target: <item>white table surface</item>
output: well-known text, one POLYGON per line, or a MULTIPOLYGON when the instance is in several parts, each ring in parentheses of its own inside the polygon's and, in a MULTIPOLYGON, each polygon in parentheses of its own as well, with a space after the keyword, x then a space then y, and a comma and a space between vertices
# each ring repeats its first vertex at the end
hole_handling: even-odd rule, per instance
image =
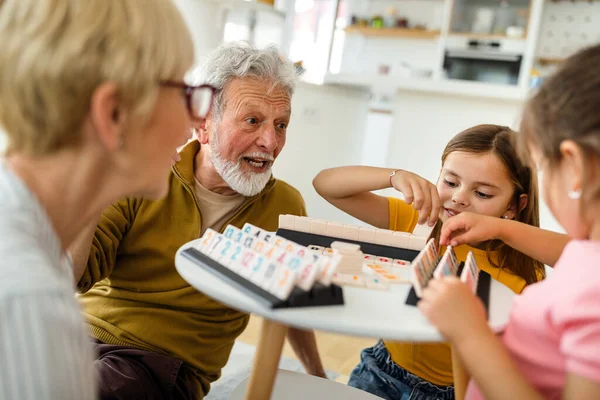
MULTIPOLYGON (((343 286, 345 305, 311 307, 284 309, 269 309, 259 303, 251 297, 181 255, 181 251, 199 241, 199 239, 183 245, 176 254, 175 263, 178 272, 189 284, 210 297, 232 308, 245 312, 259 315, 263 317, 292 327, 319 330, 355 336, 376 337, 389 340, 416 342, 438 342, 443 340, 437 329, 432 326, 415 306, 409 306, 404 303, 411 288, 411 284, 394 284, 389 291, 380 291, 371 289, 343 286)), ((500 331, 508 320, 514 294, 509 288, 492 279, 490 294, 489 323, 493 330, 500 331)))

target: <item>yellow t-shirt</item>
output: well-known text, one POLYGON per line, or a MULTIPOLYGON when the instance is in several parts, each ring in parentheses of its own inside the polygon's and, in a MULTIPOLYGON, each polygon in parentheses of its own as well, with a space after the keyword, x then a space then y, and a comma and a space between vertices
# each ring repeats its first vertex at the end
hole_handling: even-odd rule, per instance
MULTIPOLYGON (((453 384, 451 353, 449 344, 445 343, 426 344, 383 341, 394 362, 409 372, 437 385, 448 386, 453 384)), ((469 251, 472 251, 480 269, 490 274, 492 278, 502 283, 516 293, 520 293, 526 286, 525 280, 519 276, 492 266, 489 262, 485 251, 465 245, 461 245, 454 248, 459 262, 464 262, 469 251)), ((400 199, 389 197, 389 230, 413 232, 418 220, 418 213, 409 205, 400 199)), ((442 248, 441 253, 446 249, 442 248)))

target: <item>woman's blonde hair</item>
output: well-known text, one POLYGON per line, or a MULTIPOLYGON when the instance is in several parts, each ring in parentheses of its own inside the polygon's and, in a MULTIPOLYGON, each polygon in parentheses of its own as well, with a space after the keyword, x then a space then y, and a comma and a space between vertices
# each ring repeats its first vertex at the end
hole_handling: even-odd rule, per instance
POLYGON ((32 155, 47 154, 78 142, 83 122, 89 110, 91 97, 98 86, 106 82, 112 82, 118 87, 120 99, 132 117, 141 124, 148 117, 156 101, 159 81, 181 77, 194 61, 192 39, 181 15, 171 0, 4 0, 0 5, 0 122, 8 137, 8 152, 17 151, 32 155))

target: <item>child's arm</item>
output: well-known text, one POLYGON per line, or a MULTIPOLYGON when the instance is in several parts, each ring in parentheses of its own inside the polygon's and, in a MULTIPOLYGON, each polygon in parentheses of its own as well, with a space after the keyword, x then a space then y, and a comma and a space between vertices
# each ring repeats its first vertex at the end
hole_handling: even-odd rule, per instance
POLYGON ((454 349, 486 399, 543 399, 527 382, 514 365, 499 339, 494 334, 490 329, 485 318, 485 313, 482 302, 475 297, 468 287, 457 278, 453 277, 437 280, 431 280, 424 292, 418 306, 432 324, 436 326, 445 338, 452 343, 454 349))
POLYGON ((444 225, 440 237, 440 244, 445 245, 450 244, 454 246, 466 243, 472 245, 485 241, 498 239, 520 252, 549 266, 553 266, 557 261, 570 238, 566 235, 551 231, 541 229, 521 222, 465 212, 447 220, 444 225))
POLYGON ((413 208, 419 211, 419 223, 424 223, 428 221, 432 226, 437 221, 441 205, 435 185, 421 177, 407 171, 365 166, 347 166, 323 170, 313 179, 313 185, 318 193, 330 203, 345 212, 373 226, 385 229, 389 228, 389 210, 387 198, 371 193, 373 191, 393 187, 404 195, 407 204, 413 203, 413 208), (394 176, 390 178, 390 173, 396 171, 394 176))
MULTIPOLYGON (((418 307, 439 330, 446 339, 450 342, 486 399, 539 399, 543 398, 525 378, 511 360, 510 356, 501 342, 490 329, 485 318, 485 313, 482 302, 475 297, 468 287, 457 278, 452 277, 438 280, 431 280, 424 292, 418 307)), ((596 382, 574 374, 568 374, 563 392, 562 399, 600 399, 600 384, 596 382)))

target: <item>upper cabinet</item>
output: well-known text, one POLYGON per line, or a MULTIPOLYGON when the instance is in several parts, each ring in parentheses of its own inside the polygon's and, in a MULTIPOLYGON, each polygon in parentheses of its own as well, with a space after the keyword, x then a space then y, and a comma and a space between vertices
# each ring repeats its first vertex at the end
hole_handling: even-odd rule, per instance
POLYGON ((531 0, 454 0, 452 8, 449 34, 464 35, 477 38, 510 38, 517 39, 526 37, 531 6, 531 0))

